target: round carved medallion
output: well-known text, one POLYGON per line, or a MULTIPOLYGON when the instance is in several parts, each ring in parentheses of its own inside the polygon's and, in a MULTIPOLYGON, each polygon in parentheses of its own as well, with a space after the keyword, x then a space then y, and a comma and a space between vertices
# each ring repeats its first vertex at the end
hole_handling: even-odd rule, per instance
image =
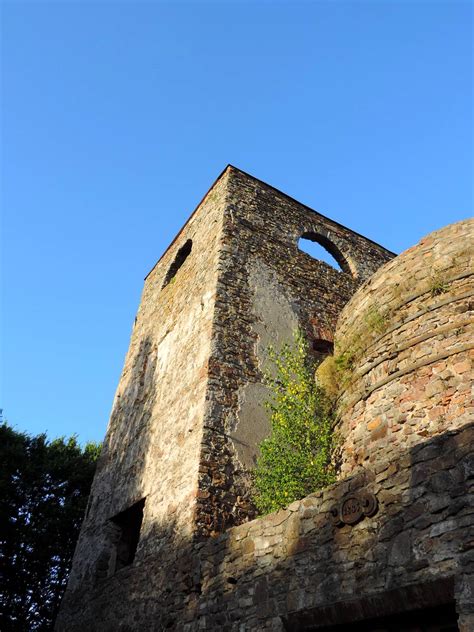
POLYGON ((377 499, 373 493, 365 492, 356 492, 344 498, 338 503, 329 508, 329 512, 331 519, 334 525, 340 527, 344 525, 355 525, 362 517, 372 517, 377 513, 378 507, 377 499))
POLYGON ((341 505, 341 517, 344 523, 349 525, 354 524, 363 516, 363 510, 361 502, 359 498, 355 496, 350 496, 345 498, 341 505))

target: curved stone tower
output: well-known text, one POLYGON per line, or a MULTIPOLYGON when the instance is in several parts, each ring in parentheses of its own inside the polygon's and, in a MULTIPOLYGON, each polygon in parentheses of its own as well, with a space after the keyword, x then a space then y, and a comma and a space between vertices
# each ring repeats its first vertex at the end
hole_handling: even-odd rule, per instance
POLYGON ((472 278, 474 270, 474 220, 466 220, 434 232, 381 268, 356 293, 341 313, 335 336, 336 360, 342 372, 343 393, 338 403, 340 416, 339 432, 342 439, 342 476, 349 475, 358 465, 373 468, 378 461, 399 457, 401 453, 424 439, 459 428, 474 418, 474 408, 472 388, 472 363, 474 344, 472 313, 474 302, 472 278))

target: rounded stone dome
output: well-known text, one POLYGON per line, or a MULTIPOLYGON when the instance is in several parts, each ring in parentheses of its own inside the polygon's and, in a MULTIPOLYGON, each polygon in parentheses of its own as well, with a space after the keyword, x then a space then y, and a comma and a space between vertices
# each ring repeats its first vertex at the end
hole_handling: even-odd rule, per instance
POLYGON ((473 243, 474 220, 466 220, 446 227, 433 233, 379 269, 356 293, 341 313, 335 335, 335 358, 342 390, 338 403, 338 432, 342 439, 341 476, 347 475, 360 465, 371 467, 378 461, 393 458, 425 438, 457 428, 474 419, 474 409, 472 388, 474 344, 473 325, 474 291, 473 283, 474 253, 473 243))

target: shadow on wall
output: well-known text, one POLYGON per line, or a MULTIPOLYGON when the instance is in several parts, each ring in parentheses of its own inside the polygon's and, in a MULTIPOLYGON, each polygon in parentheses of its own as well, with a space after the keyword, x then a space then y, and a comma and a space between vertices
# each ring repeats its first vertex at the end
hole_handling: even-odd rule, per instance
MULTIPOLYGON (((100 535, 105 543, 87 583, 67 591, 68 620, 58 619, 57 631, 131 632, 139 629, 156 630, 329 630, 334 626, 444 604, 455 604, 461 620, 468 621, 474 612, 472 544, 474 540, 473 511, 474 458, 472 452, 474 424, 432 438, 393 459, 373 464, 370 470, 361 468, 355 475, 291 505, 284 510, 231 529, 220 536, 198 542, 181 531, 171 514, 162 523, 146 514, 154 504, 145 499, 143 522, 136 554, 130 563, 117 566, 117 535, 106 542, 103 529, 111 529, 111 520, 146 494, 144 449, 153 438, 151 424, 155 377, 154 346, 145 339, 136 353, 129 380, 114 408, 112 419, 117 421, 130 413, 130 424, 116 435, 112 424, 94 492, 94 503, 105 503, 101 524, 86 523, 78 554, 86 557, 88 539, 100 535), (364 491, 375 493, 379 503, 378 513, 353 525, 335 526, 329 510, 348 495, 364 491), (113 502, 106 504, 113 487, 113 502)), ((469 622, 459 628, 467 632, 469 622)))
MULTIPOLYGON (((183 543, 174 521, 169 518, 165 524, 159 524, 153 515, 153 488, 147 468, 150 452, 154 453, 155 462, 159 462, 153 416, 156 393, 157 348, 150 337, 142 339, 134 352, 125 386, 117 392, 107 435, 104 444, 76 553, 74 568, 62 605, 68 619, 64 618, 61 609, 55 630, 71 632, 89 630, 111 631, 129 630, 136 616, 147 617, 145 605, 151 594, 163 593, 163 586, 169 585, 169 566, 184 563, 182 552, 189 544, 189 538, 183 543)), ((181 586, 178 582, 173 590, 187 591, 188 577, 181 586)))
POLYGON ((474 579, 472 548, 474 540, 473 510, 474 458, 472 452, 474 425, 468 425, 459 431, 446 433, 416 446, 397 460, 374 464, 373 470, 361 469, 356 475, 292 505, 287 509, 233 529, 204 545, 199 553, 202 592, 197 609, 190 605, 180 624, 188 622, 191 630, 238 629, 239 624, 246 630, 331 630, 333 626, 424 609, 428 616, 431 608, 445 604, 446 630, 456 629, 455 605, 458 613, 460 629, 466 632, 473 621, 474 599, 471 591, 474 579), (366 518, 353 526, 334 526, 329 509, 344 497, 359 491, 372 491, 378 499, 379 511, 373 518, 366 518))
POLYGON ((91 512, 100 501, 111 515, 118 513, 142 498, 144 487, 144 470, 146 450, 152 436, 152 412, 156 397, 154 382, 157 358, 155 346, 148 337, 140 341, 139 347, 133 357, 126 385, 117 392, 107 435, 105 439, 97 471, 97 480, 93 487, 94 498, 91 502, 91 512))

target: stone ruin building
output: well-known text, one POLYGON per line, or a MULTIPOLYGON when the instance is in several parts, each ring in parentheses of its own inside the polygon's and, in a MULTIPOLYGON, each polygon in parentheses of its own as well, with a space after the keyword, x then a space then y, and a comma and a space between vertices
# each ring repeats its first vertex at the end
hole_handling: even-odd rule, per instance
POLYGON ((466 220, 435 232, 399 256, 314 211, 254 177, 228 165, 147 277, 71 571, 56 628, 57 632, 102 632, 223 630, 362 631, 394 632, 474 631, 474 482, 472 377, 473 223, 466 220), (296 328, 303 329, 316 354, 344 353, 350 373, 337 403, 342 458, 338 482, 275 513, 257 519, 249 495, 249 473, 254 465, 258 444, 269 432, 262 372, 269 344, 278 345, 290 340, 296 328), (299 250, 300 237, 319 242, 337 259, 341 272, 299 250))

